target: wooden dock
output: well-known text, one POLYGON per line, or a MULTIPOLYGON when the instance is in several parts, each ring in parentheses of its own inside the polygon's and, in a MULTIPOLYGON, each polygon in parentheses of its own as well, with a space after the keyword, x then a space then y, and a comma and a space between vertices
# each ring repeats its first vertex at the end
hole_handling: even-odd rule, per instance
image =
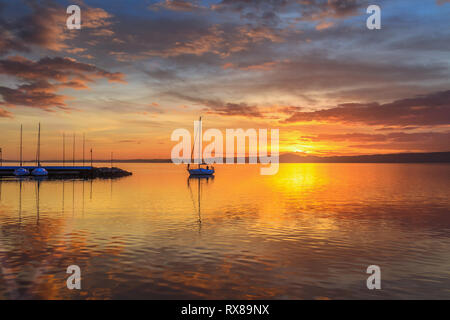
MULTIPOLYGON (((132 175, 132 173, 122 169, 115 167, 103 167, 81 166, 47 166, 43 165, 42 167, 46 169, 49 177, 56 178, 114 178, 127 176, 132 175)), ((0 166, 0 176, 14 176, 14 170, 20 168, 19 166, 0 166)), ((38 166, 21 166, 31 172, 38 166)))

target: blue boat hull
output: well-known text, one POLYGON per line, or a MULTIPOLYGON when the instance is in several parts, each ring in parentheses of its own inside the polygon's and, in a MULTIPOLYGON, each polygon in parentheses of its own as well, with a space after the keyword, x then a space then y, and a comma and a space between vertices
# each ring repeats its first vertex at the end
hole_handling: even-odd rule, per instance
POLYGON ((17 176, 26 176, 30 174, 30 173, 26 168, 20 167, 22 168, 18 168, 14 170, 14 175, 17 176))
POLYGON ((35 169, 34 169, 31 174, 34 176, 47 176, 48 174, 47 170, 44 168, 39 167, 35 169))
POLYGON ((188 169, 190 175, 204 175, 202 176, 208 175, 212 175, 214 174, 214 170, 210 169, 206 169, 200 168, 198 169, 188 169))

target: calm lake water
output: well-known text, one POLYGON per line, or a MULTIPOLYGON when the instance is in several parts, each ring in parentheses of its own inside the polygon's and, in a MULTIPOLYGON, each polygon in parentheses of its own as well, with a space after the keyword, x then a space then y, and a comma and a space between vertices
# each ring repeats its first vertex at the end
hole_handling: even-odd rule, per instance
POLYGON ((122 164, 122 168, 133 171, 133 176, 112 180, 76 181, 32 181, 2 180, 0 202, 0 298, 77 299, 302 299, 390 299, 421 298, 450 299, 450 164, 282 164, 276 176, 260 176, 258 165, 217 165, 215 179, 188 179, 184 167, 167 164, 122 164), (366 285, 368 265, 377 265, 381 267, 382 290, 368 290, 366 285), (81 290, 67 290, 67 267, 72 264, 79 265, 82 275, 81 290))

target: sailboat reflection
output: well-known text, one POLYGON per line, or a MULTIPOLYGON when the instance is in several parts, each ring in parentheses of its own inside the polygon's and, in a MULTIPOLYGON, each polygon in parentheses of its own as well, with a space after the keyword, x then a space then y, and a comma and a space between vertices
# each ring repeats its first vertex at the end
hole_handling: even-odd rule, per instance
POLYGON ((36 183, 36 205, 37 219, 36 223, 39 224, 40 214, 40 185, 42 180, 40 179, 35 179, 36 183))
POLYGON ((19 179, 19 224, 21 223, 22 213, 22 179, 19 179))
POLYGON ((64 204, 65 196, 65 184, 63 179, 62 184, 62 215, 64 215, 64 211, 65 203, 64 204))
POLYGON ((191 175, 187 180, 188 189, 189 189, 191 197, 194 207, 198 214, 198 222, 200 225, 202 221, 201 218, 201 204, 202 186, 209 183, 214 181, 214 177, 213 175, 209 176, 193 176, 191 175), (197 187, 197 205, 196 205, 193 194, 191 186, 191 184, 195 183, 196 181, 197 187))

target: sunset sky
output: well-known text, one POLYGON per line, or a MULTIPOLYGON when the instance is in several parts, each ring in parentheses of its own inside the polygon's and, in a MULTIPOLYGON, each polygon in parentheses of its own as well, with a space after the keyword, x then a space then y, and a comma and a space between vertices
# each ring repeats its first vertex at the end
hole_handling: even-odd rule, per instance
POLYGON ((94 147, 96 158, 108 158, 111 151, 120 159, 145 158, 170 158, 170 150, 176 144, 170 140, 171 132, 179 127, 193 130, 193 122, 200 115, 205 116, 204 128, 280 128, 280 151, 323 156, 407 152, 450 151, 450 0, 231 0, 197 1, 172 0, 158 1, 19 1, 0 0, 0 143, 4 158, 17 160, 20 124, 24 124, 24 154, 26 159, 34 159, 38 121, 42 126, 42 159, 62 159, 62 132, 67 134, 67 158, 71 156, 71 135, 77 134, 77 153, 81 154, 81 135, 86 133, 86 148, 94 147), (382 8, 382 30, 368 30, 366 7, 375 3, 382 8), (66 9, 71 3, 81 6, 82 30, 68 30, 66 9))

